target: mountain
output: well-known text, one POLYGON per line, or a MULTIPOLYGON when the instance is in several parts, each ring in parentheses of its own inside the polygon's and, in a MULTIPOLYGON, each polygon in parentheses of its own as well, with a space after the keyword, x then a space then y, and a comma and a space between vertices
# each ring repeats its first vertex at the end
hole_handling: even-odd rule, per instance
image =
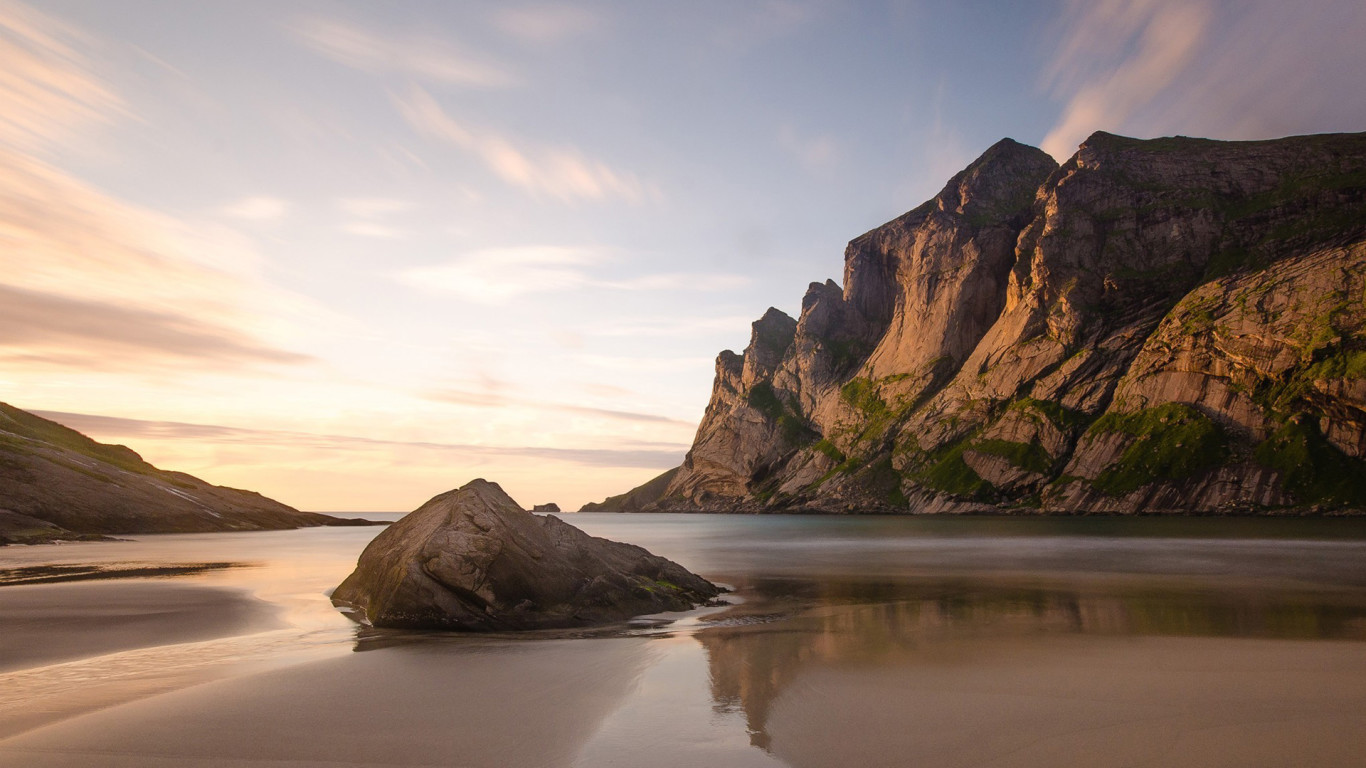
POLYGON ((1039 150, 1006 139, 987 150, 924 205, 851 241, 845 253, 844 285, 811 283, 796 321, 773 308, 755 323, 744 354, 720 353, 712 396, 690 452, 664 488, 640 489, 621 496, 643 510, 713 511, 1155 513, 1293 512, 1366 510, 1366 134, 1313 135, 1257 142, 1224 142, 1181 137, 1142 141, 1096 132, 1061 167, 1039 150))
POLYGON ((300 511, 252 492, 211 485, 188 474, 157 469, 126 446, 101 444, 69 428, 0 402, 0 544, 100 537, 106 534, 130 534, 288 529, 327 525, 367 525, 371 522, 300 511))

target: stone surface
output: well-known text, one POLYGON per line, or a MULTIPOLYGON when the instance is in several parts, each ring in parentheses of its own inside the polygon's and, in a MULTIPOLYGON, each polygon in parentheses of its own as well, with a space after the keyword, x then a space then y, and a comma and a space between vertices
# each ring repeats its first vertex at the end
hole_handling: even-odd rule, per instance
POLYGON ((86 538, 92 535, 289 529, 325 525, 369 525, 373 522, 300 511, 251 491, 216 486, 184 473, 159 470, 125 446, 101 444, 65 426, 0 402, 0 507, 12 514, 0 516, 0 543, 31 542, 86 538), (32 525, 31 520, 43 521, 47 526, 32 525))
POLYGON ((1366 134, 1317 135, 1256 142, 1221 142, 1179 137, 1142 141, 1097 132, 1061 167, 1031 148, 1003 140, 953 179, 935 199, 849 243, 843 284, 811 283, 785 355, 775 363, 759 324, 744 355, 723 352, 711 401, 688 457, 667 489, 645 510, 888 512, 1015 510, 1034 512, 1257 512, 1366 509, 1366 395, 1366 134))
POLYGON ((332 601, 359 621, 374 626, 480 631, 501 631, 590 626, 616 622, 646 614, 690 609, 715 598, 721 590, 677 564, 635 546, 592 537, 554 516, 536 516, 520 508, 498 485, 481 479, 434 498, 381 533, 361 554, 355 571, 333 592, 332 601))

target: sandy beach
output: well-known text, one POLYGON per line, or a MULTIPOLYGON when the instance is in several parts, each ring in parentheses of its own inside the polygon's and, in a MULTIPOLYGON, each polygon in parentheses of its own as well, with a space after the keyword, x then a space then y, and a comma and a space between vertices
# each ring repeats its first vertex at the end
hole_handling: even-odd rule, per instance
MULTIPOLYGON (((1077 543, 1136 552, 1134 567, 1069 561, 1071 549, 1057 538, 954 536, 939 547, 921 531, 887 520, 868 530, 834 521, 662 519, 654 523, 603 516, 579 521, 593 532, 627 534, 736 586, 735 604, 590 632, 476 636, 358 629, 332 610, 323 593, 347 571, 371 530, 298 531, 236 536, 151 537, 135 542, 68 545, 45 552, 65 562, 186 562, 185 555, 252 565, 167 578, 0 587, 5 669, 0 671, 0 766, 123 768, 127 766, 467 766, 471 768, 727 767, 944 766, 1354 766, 1366 747, 1366 602, 1352 558, 1366 541, 1122 538, 1077 543), (924 565, 951 556, 959 568, 930 578, 924 565), (1321 562, 1315 579, 1295 554, 1321 562), (1237 570, 1218 565, 1231 557, 1245 564, 1237 570)), ((30 562, 45 553, 29 547, 11 558, 30 562)))

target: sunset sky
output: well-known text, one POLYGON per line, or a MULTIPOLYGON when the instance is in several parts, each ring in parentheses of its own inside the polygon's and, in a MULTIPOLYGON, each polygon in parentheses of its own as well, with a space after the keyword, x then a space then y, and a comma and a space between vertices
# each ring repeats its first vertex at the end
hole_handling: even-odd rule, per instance
POLYGON ((141 452, 150 461, 312 510, 403 511, 476 476, 498 481, 523 505, 554 501, 568 509, 625 490, 682 461, 709 396, 716 352, 745 346, 751 322, 773 305, 795 316, 807 283, 841 276, 844 243, 934 195, 950 175, 1006 135, 1065 159, 1091 131, 1243 139, 1366 129, 1366 3, 1280 0, 990 3, 703 2, 535 3, 111 0, 0 1, 0 399, 141 452))

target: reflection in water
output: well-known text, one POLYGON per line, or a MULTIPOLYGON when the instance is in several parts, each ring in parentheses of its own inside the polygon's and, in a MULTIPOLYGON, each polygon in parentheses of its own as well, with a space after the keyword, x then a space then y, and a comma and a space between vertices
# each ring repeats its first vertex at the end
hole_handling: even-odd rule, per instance
POLYGON ((970 640, 1069 634, 1123 636, 1140 635, 1295 639, 1366 639, 1366 603, 1360 595, 1312 592, 1261 591, 1254 589, 1193 590, 1140 584, 1072 588, 1004 585, 961 580, 913 582, 865 582, 845 579, 823 580, 755 579, 739 590, 752 601, 711 618, 711 626, 695 634, 708 656, 712 697, 718 712, 744 712, 753 746, 771 748, 766 726, 773 703, 802 671, 823 665, 852 664, 885 667, 928 660, 970 640))

